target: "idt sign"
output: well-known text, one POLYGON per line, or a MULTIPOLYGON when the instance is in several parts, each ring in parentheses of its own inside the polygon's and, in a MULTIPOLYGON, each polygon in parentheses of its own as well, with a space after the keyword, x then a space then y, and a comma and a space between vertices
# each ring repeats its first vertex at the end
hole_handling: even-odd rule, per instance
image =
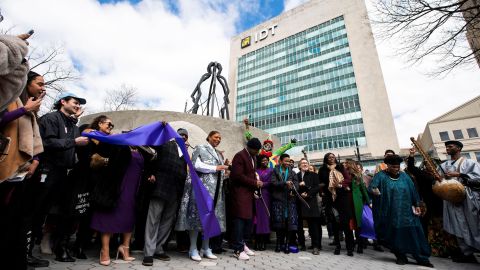
MULTIPOLYGON (((261 31, 254 34, 253 37, 253 41, 256 43, 265 39, 268 37, 268 36, 270 32, 271 36, 275 35, 275 29, 278 25, 276 24, 272 26, 261 30, 261 31)), ((252 41, 252 36, 247 36, 241 40, 241 47, 242 49, 251 45, 252 41)))

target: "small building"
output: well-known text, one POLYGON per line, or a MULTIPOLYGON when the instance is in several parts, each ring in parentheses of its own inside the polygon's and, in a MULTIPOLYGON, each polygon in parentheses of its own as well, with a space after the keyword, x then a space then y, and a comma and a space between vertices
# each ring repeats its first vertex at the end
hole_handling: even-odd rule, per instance
POLYGON ((440 158, 441 160, 445 160, 448 158, 445 147, 444 142, 450 140, 457 140, 462 142, 464 146, 461 154, 468 158, 480 161, 480 139, 479 135, 480 125, 480 96, 477 97, 463 104, 428 122, 423 133, 419 135, 418 140, 423 149, 428 152, 431 156, 440 158))

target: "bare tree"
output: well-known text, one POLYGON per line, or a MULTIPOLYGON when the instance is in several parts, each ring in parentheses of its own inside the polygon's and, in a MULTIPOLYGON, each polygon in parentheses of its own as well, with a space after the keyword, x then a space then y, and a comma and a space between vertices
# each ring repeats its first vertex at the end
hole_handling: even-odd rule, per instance
POLYGON ((68 82, 79 81, 80 76, 76 70, 68 63, 64 59, 65 54, 63 45, 56 45, 52 44, 42 49, 35 47, 31 47, 27 59, 30 65, 30 69, 38 73, 44 77, 46 89, 47 89, 46 96, 42 104, 41 113, 45 113, 51 111, 55 100, 63 92, 68 82))
POLYGON ((110 111, 128 110, 133 109, 138 102, 137 97, 138 92, 136 88, 122 83, 118 89, 110 90, 107 91, 106 94, 107 95, 104 101, 104 109, 110 111))
POLYGON ((480 48, 479 44, 480 32, 480 0, 374 0, 375 11, 372 16, 372 23, 379 27, 379 38, 390 39, 394 36, 399 42, 398 54, 409 56, 410 63, 416 64, 427 58, 432 58, 437 61, 438 67, 430 71, 430 75, 438 75, 447 74, 457 67, 470 65, 476 61, 480 61, 480 48))

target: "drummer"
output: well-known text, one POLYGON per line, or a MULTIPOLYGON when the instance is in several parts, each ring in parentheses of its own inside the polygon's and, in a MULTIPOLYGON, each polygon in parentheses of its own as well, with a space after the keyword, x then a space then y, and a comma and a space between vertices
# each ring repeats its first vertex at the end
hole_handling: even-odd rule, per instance
POLYGON ((452 158, 441 164, 441 173, 448 179, 455 179, 461 182, 465 186, 467 194, 466 198, 462 203, 456 204, 444 200, 443 225, 444 230, 452 235, 456 236, 458 244, 462 252, 461 256, 451 258, 454 262, 465 263, 477 262, 473 252, 480 249, 480 218, 478 206, 480 205, 480 166, 478 162, 466 158, 461 155, 463 144, 459 141, 450 140, 445 142, 446 150, 447 154, 452 158))

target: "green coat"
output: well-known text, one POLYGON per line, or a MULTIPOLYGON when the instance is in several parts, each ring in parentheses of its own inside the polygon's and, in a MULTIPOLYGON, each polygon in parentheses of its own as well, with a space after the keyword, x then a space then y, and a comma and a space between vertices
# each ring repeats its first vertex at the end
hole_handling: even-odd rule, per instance
POLYGON ((354 207, 356 222, 358 228, 360 228, 362 219, 363 207, 365 204, 369 204, 370 202, 366 187, 361 176, 355 176, 352 180, 352 192, 354 207), (359 184, 357 184, 358 177, 359 177, 359 184))

